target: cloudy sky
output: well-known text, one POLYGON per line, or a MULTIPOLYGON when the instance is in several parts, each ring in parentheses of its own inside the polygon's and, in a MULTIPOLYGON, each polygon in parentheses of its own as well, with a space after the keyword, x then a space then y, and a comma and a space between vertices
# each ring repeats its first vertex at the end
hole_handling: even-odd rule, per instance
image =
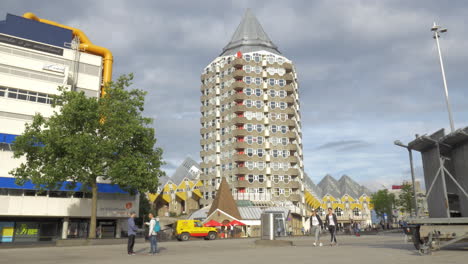
MULTIPOLYGON (((0 20, 8 13, 20 15, 26 12, 34 12, 40 17, 82 29, 95 44, 109 48, 114 54, 114 77, 126 73, 135 72, 134 87, 148 91, 145 114, 153 118, 159 145, 164 149, 165 169, 169 176, 187 155, 199 161, 200 76, 202 69, 221 52, 235 30, 246 8, 251 8, 270 37, 284 55, 295 63, 300 84, 305 170, 316 184, 327 172, 337 178, 346 173, 359 182, 375 190, 410 178, 407 151, 392 144, 396 138, 408 143, 417 134, 431 133, 440 128, 449 128, 436 47, 430 31, 431 24, 436 21, 449 29, 441 41, 451 102, 457 129, 468 125, 468 92, 466 85, 468 78, 468 27, 465 27, 468 14, 467 1, 408 0, 378 1, 219 1, 215 0, 205 1, 34 1, 2 0, 0 20)), ((422 173, 419 153, 416 160, 418 176, 422 173)))

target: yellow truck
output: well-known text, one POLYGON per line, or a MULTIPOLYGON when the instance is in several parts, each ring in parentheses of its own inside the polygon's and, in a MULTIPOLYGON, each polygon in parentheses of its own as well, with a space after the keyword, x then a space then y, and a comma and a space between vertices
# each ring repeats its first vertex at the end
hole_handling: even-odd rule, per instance
POLYGON ((203 226, 202 222, 198 220, 177 220, 175 228, 175 237, 180 241, 186 241, 190 239, 190 237, 202 237, 207 240, 215 240, 217 237, 217 229, 213 227, 207 227, 203 226))

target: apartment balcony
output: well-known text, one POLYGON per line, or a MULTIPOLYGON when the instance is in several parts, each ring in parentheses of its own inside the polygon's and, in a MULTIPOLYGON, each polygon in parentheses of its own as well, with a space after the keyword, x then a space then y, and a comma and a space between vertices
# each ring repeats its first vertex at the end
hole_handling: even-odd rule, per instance
POLYGON ((290 143, 288 146, 288 150, 290 151, 294 151, 294 152, 298 151, 298 146, 296 144, 290 143))
POLYGON ((232 123, 236 125, 240 125, 245 124, 249 121, 244 117, 236 117, 232 119, 232 123))
POLYGON ((246 180, 238 180, 237 182, 233 182, 233 187, 242 188, 246 188, 250 186, 250 183, 246 180))
POLYGON ((286 108, 285 110, 281 110, 281 112, 285 113, 289 116, 291 116, 295 115, 296 112, 294 108, 290 107, 286 108))
POLYGON ((293 189, 298 189, 302 187, 302 186, 301 182, 297 181, 291 181, 286 185, 289 187, 293 189))
POLYGON ((232 133, 234 137, 246 136, 250 134, 249 133, 247 130, 243 129, 235 129, 232 133))
POLYGON ((200 78, 201 82, 202 81, 209 78, 212 74, 213 73, 204 73, 206 74, 202 74, 200 78))
POLYGON ((248 110, 248 108, 244 105, 236 105, 232 108, 233 112, 238 113, 242 113, 248 110))
POLYGON ((287 102, 285 103, 291 104, 295 103, 295 98, 294 98, 291 96, 287 96, 283 99, 281 100, 285 102, 287 102))
POLYGON ((291 72, 293 70, 293 66, 292 63, 286 62, 285 62, 281 65, 286 71, 287 72, 291 72))
POLYGON ((237 58, 232 61, 232 65, 237 68, 239 68, 246 64, 246 61, 244 59, 240 58, 237 58))
POLYGON ((272 199, 272 195, 269 193, 235 193, 234 192, 233 197, 235 200, 241 200, 260 201, 269 201, 272 199))
POLYGON ((287 83, 289 83, 293 81, 294 79, 294 77, 292 73, 289 73, 285 74, 283 78, 285 79, 287 83))
POLYGON ((252 145, 250 145, 246 142, 245 141, 243 142, 238 142, 240 141, 236 142, 233 144, 233 148, 236 149, 244 149, 250 147, 248 146, 252 147, 252 145))
POLYGON ((202 94, 201 98, 200 96, 200 101, 202 102, 206 100, 208 100, 212 97, 210 95, 206 95, 202 94))
POLYGON ((243 101, 244 100, 248 98, 248 97, 245 93, 241 93, 239 92, 237 93, 232 96, 232 100, 236 101, 237 102, 243 101))
POLYGON ((235 70, 233 73, 233 77, 236 79, 240 80, 241 79, 245 76, 246 76, 246 72, 243 70, 235 70))
POLYGON ((205 123, 210 122, 214 119, 213 116, 204 116, 206 117, 201 117, 200 120, 201 123, 205 123))
POLYGON ((201 128, 200 130, 200 134, 205 134, 209 132, 210 130, 211 132, 211 128, 201 128))
POLYGON ((294 91, 294 87, 290 84, 289 84, 285 86, 283 90, 284 90, 288 93, 286 94, 292 94, 294 91))
MULTIPOLYGON (((271 120, 268 122, 272 124, 270 125, 286 125, 291 128, 297 127, 296 126, 296 121, 295 121, 291 119, 287 119, 286 121, 278 120, 271 120)), ((280 112, 282 111, 278 111, 276 112, 280 112)))
POLYGON ((296 139, 297 137, 296 133, 292 131, 289 131, 284 134, 284 135, 290 139, 296 139))
POLYGON ((300 173, 299 169, 295 168, 290 168, 287 172, 288 175, 294 176, 298 176, 300 173))
POLYGON ((296 164, 299 162, 299 158, 295 156, 289 156, 287 159, 287 161, 291 163, 296 164))
POLYGON ((246 167, 238 167, 233 170, 233 173, 236 175, 245 175, 253 172, 251 171, 253 170, 250 170, 246 167))
POLYGON ((237 90, 241 90, 245 88, 246 86, 245 82, 241 81, 236 81, 230 86, 234 89, 237 90))
POLYGON ((291 194, 288 198, 288 200, 295 202, 300 202, 302 201, 301 196, 300 194, 291 194))
POLYGON ((233 160, 238 161, 246 161, 252 158, 250 157, 245 154, 234 154, 233 156, 233 160))

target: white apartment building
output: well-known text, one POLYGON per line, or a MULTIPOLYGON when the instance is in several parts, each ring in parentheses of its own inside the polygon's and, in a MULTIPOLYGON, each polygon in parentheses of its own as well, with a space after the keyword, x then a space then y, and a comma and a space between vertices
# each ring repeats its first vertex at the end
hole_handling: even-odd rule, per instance
MULTIPOLYGON (((54 110, 51 106, 51 96, 58 93, 57 88, 61 86, 82 91, 88 96, 98 97, 100 93, 102 70, 102 57, 86 53, 76 49, 71 31, 39 22, 8 14, 6 21, 0 21, 0 243, 19 242, 52 241, 57 239, 84 238, 88 235, 91 206, 90 194, 81 192, 79 187, 71 191, 64 189, 39 192, 30 181, 22 186, 16 185, 15 180, 8 172, 19 166, 24 160, 13 158, 11 147, 16 136, 22 134, 26 123, 31 121, 34 114, 39 113, 46 117, 52 116, 54 110)), ((101 181, 98 185, 98 228, 100 237, 120 237, 121 229, 130 210, 138 212, 139 201, 138 196, 128 194, 115 185, 101 181)))

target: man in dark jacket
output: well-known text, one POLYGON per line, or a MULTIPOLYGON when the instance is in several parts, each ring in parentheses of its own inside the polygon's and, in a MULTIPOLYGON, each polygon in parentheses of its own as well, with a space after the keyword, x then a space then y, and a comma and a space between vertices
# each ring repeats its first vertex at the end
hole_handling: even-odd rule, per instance
POLYGON ((327 226, 331 236, 331 239, 330 246, 337 245, 336 234, 336 228, 338 224, 337 218, 335 214, 334 215, 333 210, 332 208, 328 208, 328 213, 326 216, 326 226, 327 226))
POLYGON ((319 246, 322 246, 322 243, 320 243, 320 233, 323 226, 323 223, 320 217, 319 217, 314 209, 312 209, 312 213, 310 219, 311 234, 314 234, 315 236, 315 240, 313 244, 315 246, 317 246, 317 242, 319 246))
POLYGON ((127 229, 128 235, 128 245, 127 250, 129 255, 135 255, 135 253, 133 249, 134 247, 136 232, 138 231, 138 227, 135 225, 134 218, 136 217, 136 213, 135 212, 131 212, 128 221, 128 231, 127 229))

